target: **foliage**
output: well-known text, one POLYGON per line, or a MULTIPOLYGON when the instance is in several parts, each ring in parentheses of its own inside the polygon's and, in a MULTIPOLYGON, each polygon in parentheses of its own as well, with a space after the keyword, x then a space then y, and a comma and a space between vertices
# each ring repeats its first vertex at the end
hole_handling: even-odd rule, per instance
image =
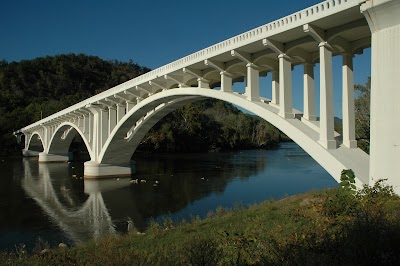
POLYGON ((38 121, 41 117, 45 117, 116 85, 149 71, 147 67, 142 67, 132 62, 106 61, 94 56, 89 56, 82 54, 66 54, 64 55, 50 56, 18 62, 10 62, 2 61, 0 65, 0 154, 18 151, 21 147, 16 147, 16 140, 12 132, 29 124, 38 121))
MULTIPOLYGON (((20 151, 12 132, 45 117, 85 99, 144 73, 150 70, 132 62, 106 61, 94 56, 67 54, 9 63, 3 60, 0 64, 0 155, 20 151)), ((266 148, 274 145, 282 138, 282 134, 275 128, 265 121, 242 112, 230 104, 215 100, 206 100, 183 106, 163 119, 146 135, 142 144, 139 148, 143 151, 180 152, 190 152, 229 149, 256 148, 266 148)))
POLYGON ((244 113, 240 111, 231 104, 221 101, 212 99, 208 99, 186 105, 174 111, 167 116, 153 127, 144 138, 141 145, 138 149, 143 151, 172 152, 201 152, 238 149, 255 148, 268 148, 277 144, 283 138, 280 131, 264 120, 244 113))
POLYGON ((341 180, 340 184, 343 190, 351 194, 354 194, 356 189, 355 182, 355 176, 354 172, 350 169, 344 169, 343 171, 342 169, 340 180, 341 180))
POLYGON ((194 239, 189 243, 187 250, 187 259, 191 265, 196 266, 201 266, 216 265, 219 261, 222 254, 222 250, 218 244, 215 240, 205 239, 194 239))
POLYGON ((369 77, 367 83, 364 85, 356 85, 355 87, 357 98, 356 96, 355 103, 356 137, 358 143, 358 147, 365 151, 365 152, 369 153, 370 127, 370 117, 371 81, 369 77))

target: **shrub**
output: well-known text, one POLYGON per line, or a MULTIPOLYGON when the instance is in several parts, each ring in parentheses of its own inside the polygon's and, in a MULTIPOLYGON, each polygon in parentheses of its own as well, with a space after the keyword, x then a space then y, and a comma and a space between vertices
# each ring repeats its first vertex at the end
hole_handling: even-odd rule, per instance
POLYGON ((222 254, 222 250, 214 240, 204 239, 195 239, 188 245, 187 252, 187 259, 191 265, 196 266, 205 266, 216 265, 219 261, 222 254))

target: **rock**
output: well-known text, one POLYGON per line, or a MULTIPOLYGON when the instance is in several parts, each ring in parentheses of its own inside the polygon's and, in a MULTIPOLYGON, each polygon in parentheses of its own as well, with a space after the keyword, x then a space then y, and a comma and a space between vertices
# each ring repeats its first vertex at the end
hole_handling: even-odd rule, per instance
POLYGON ((59 248, 67 248, 67 245, 64 243, 59 243, 58 247, 59 245, 59 248))

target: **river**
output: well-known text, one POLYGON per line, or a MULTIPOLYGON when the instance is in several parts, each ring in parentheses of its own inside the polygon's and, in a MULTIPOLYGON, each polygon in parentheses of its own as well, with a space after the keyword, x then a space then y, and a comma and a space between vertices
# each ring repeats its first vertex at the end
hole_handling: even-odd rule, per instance
POLYGON ((247 150, 225 153, 134 155, 136 171, 131 178, 115 178, 103 180, 83 180, 83 162, 39 164, 36 158, 0 158, 0 250, 13 250, 22 243, 31 249, 40 239, 54 246, 61 242, 71 245, 107 234, 122 234, 134 229, 141 231, 153 220, 161 222, 167 218, 176 222, 196 216, 205 217, 209 211, 215 211, 217 207, 231 208, 238 206, 244 206, 270 199, 278 199, 295 194, 338 186, 333 178, 295 143, 283 143, 277 150, 247 150))

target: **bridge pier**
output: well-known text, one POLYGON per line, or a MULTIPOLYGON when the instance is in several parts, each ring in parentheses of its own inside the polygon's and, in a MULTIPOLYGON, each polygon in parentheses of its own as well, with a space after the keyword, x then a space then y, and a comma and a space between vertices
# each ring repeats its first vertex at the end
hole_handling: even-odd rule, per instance
POLYGON ((39 163, 59 162, 68 162, 71 158, 72 157, 70 153, 64 154, 49 154, 44 152, 40 152, 42 153, 39 153, 39 163))
POLYGON ((134 171, 134 164, 132 163, 129 165, 125 166, 117 165, 103 164, 92 161, 89 161, 84 163, 84 177, 87 178, 104 178, 116 176, 130 176, 134 171))
POLYGON ((23 149, 22 152, 23 156, 26 157, 36 157, 40 155, 38 154, 42 152, 38 151, 34 151, 26 149, 23 149))
POLYGON ((394 0, 367 1, 361 5, 361 9, 367 20, 372 33, 371 42, 371 91, 370 138, 370 186, 379 179, 386 178, 388 183, 393 186, 396 193, 400 194, 400 120, 399 122, 400 112, 399 102, 400 96, 400 17, 400 1, 394 0))

